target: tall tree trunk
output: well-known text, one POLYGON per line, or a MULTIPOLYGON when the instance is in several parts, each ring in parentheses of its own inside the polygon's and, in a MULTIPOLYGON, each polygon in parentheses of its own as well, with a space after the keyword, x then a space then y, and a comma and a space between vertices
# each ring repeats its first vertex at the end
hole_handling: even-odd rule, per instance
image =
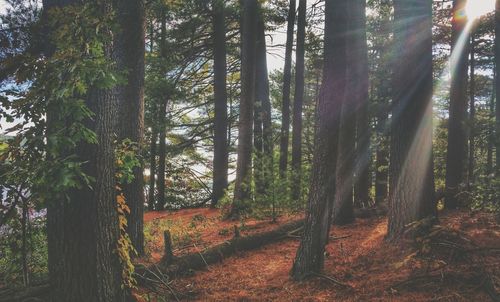
POLYGON ((166 163, 166 116, 168 100, 166 98, 159 104, 158 119, 158 125, 159 129, 158 133, 159 138, 158 147, 158 164, 157 179, 156 188, 157 186, 156 210, 160 211, 164 210, 166 202, 165 195, 165 183, 166 179, 165 175, 166 163))
POLYGON ((282 108, 281 134, 280 137, 280 157, 279 164, 280 178, 284 179, 286 176, 288 160, 289 133, 290 119, 290 104, 291 76, 292 55, 294 30, 296 1, 294 0, 290 0, 287 22, 287 33, 285 53, 285 62, 283 74, 283 85, 282 108))
POLYGON ((269 83, 267 65, 267 57, 265 35, 265 27, 262 9, 259 9, 259 14, 257 26, 256 63, 256 68, 255 91, 256 95, 255 114, 260 114, 259 118, 254 117, 254 127, 259 127, 261 132, 254 131, 255 136, 254 141, 254 148, 256 151, 256 161, 254 165, 254 169, 256 193, 256 198, 267 200, 272 197, 270 194, 269 189, 273 187, 273 148, 272 133, 271 106, 269 92, 269 83), (258 133, 261 137, 259 142, 257 139, 258 133), (259 124, 262 126, 255 126, 259 124))
MULTIPOLYGON (((495 79, 495 90, 497 97, 500 90, 500 78, 498 75, 498 66, 500 66, 500 0, 496 0, 495 19, 495 47, 494 49, 496 74, 495 79)), ((495 131, 495 140, 496 158, 495 174, 500 177, 500 102, 496 98, 495 117, 496 124, 495 131)))
POLYGON ((469 189, 473 185, 474 181, 474 171, 475 137, 475 75, 475 48, 474 44, 475 44, 474 34, 471 35, 470 54, 470 77, 469 84, 470 104, 469 123, 470 127, 469 136, 469 143, 468 166, 468 185, 469 189))
POLYGON ((151 139, 150 146, 150 169, 149 188, 148 209, 151 211, 155 210, 155 204, 156 206, 155 197, 155 184, 156 168, 157 164, 156 160, 157 154, 157 143, 158 135, 157 126, 153 122, 152 129, 151 139))
MULTIPOLYGON (((85 98, 85 103, 94 114, 93 119, 87 119, 84 123, 85 127, 95 132, 98 144, 79 143, 71 152, 75 153, 79 161, 83 162, 82 171, 94 179, 92 187, 84 186, 67 192, 67 198, 52 200, 47 204, 47 224, 49 261, 48 262, 52 301, 121 301, 125 294, 121 287, 121 276, 122 270, 116 249, 120 233, 116 205, 114 144, 118 103, 116 89, 103 89, 91 88, 85 98)), ((77 1, 56 1, 44 0, 44 9, 48 10, 57 5, 77 4, 77 1)), ((114 59, 112 40, 105 42, 103 46, 104 53, 107 58, 114 59)), ((102 14, 110 14, 111 8, 111 1, 101 1, 98 5, 102 14)))
POLYGON ((304 67, 305 45, 306 12, 307 1, 305 0, 299 0, 297 27, 296 69, 295 78, 295 87, 293 108, 292 143, 292 159, 291 163, 292 169, 292 176, 293 180, 291 186, 292 200, 297 201, 300 199, 301 193, 302 147, 302 116, 304 93, 304 67))
MULTIPOLYGON (((495 138, 495 130, 493 125, 488 127, 488 137, 487 158, 486 171, 487 181, 489 181, 490 177, 494 172, 493 167, 493 153, 495 138)), ((496 88, 496 83, 495 85, 496 77, 496 67, 494 63, 494 68, 493 73, 494 81, 492 89, 492 94, 490 98, 489 107, 490 120, 493 121, 495 120, 495 110, 496 88)))
POLYGON ((255 77, 256 27, 257 9, 258 5, 256 0, 243 0, 242 17, 242 26, 241 67, 241 86, 240 109, 238 132, 237 163, 234 198, 230 216, 236 219, 247 206, 248 201, 251 197, 251 189, 252 175, 251 171, 252 163, 252 133, 253 111, 255 92, 255 77))
POLYGON ((22 197, 21 196, 22 204, 21 227, 21 235, 22 239, 21 250, 22 265, 23 285, 27 288, 30 284, 30 277, 28 265, 28 243, 27 245, 28 237, 28 225, 29 223, 28 200, 22 197))
MULTIPOLYGON (((145 42, 145 13, 144 0, 123 0, 117 2, 117 16, 120 28, 117 38, 118 49, 117 58, 119 67, 126 72, 127 81, 125 85, 119 87, 120 98, 119 109, 119 140, 127 139, 137 143, 139 148, 137 156, 141 158, 144 142, 144 76, 145 42)), ((143 220, 145 197, 144 188, 143 163, 141 159, 141 165, 133 170, 134 179, 129 183, 122 185, 123 194, 131 212, 127 216, 127 232, 138 255, 144 255, 144 243, 143 220)))
MULTIPOLYGON (((158 107, 158 125, 159 129, 158 134, 159 134, 158 151, 158 160, 157 187, 157 204, 156 209, 159 211, 164 210, 166 202, 165 197, 165 188, 166 150, 166 115, 167 111, 168 99, 166 95, 161 101, 158 107)), ((160 38, 160 52, 162 57, 166 57, 166 15, 163 10, 162 14, 160 38)))
POLYGON ((224 191, 227 187, 228 183, 228 128, 227 105, 226 82, 226 32, 224 7, 224 1, 220 0, 212 0, 213 12, 213 29, 214 51, 214 91, 215 107, 214 130, 214 146, 213 169, 213 180, 212 199, 211 206, 215 207, 218 202, 224 195, 224 191))
POLYGON ((464 34, 464 30, 466 22, 461 16, 460 12, 465 7, 466 0, 453 0, 453 7, 452 36, 452 55, 457 56, 453 63, 454 71, 451 75, 450 102, 448 129, 448 140, 446 166, 446 189, 445 206, 448 208, 455 208, 458 206, 457 195, 461 186, 464 181, 464 175, 466 171, 467 141, 466 134, 467 90, 467 76, 468 46, 464 44, 463 49, 458 45, 460 36, 464 34))
POLYGON ((353 24, 352 31, 354 36, 353 41, 352 54, 355 58, 352 68, 355 75, 354 101, 358 107, 356 118, 356 179, 354 195, 355 205, 369 204, 369 194, 371 183, 369 168, 371 160, 370 141, 371 133, 369 115, 369 88, 368 65, 368 52, 366 30, 366 1, 361 0, 353 1, 354 8, 352 9, 353 15, 352 20, 353 24))
POLYGON ((436 208, 434 202, 434 182, 432 148, 432 93, 433 85, 432 62, 432 1, 415 1, 394 0, 394 16, 395 27, 394 36, 395 46, 393 68, 393 87, 394 101, 391 130, 391 145, 388 229, 387 237, 391 240, 399 239, 406 225, 410 223, 435 213, 436 208))
POLYGON ((324 253, 329 235, 331 210, 335 194, 335 176, 339 127, 346 77, 346 41, 345 36, 348 21, 347 12, 348 0, 325 1, 325 30, 323 80, 317 110, 317 124, 315 138, 315 147, 311 178, 310 192, 304 230, 291 272, 292 277, 296 280, 301 280, 322 270, 324 263, 324 253))
POLYGON ((377 115, 377 125, 376 129, 378 138, 378 143, 376 151, 375 184, 375 204, 378 206, 386 203, 387 199, 388 187, 389 149, 389 140, 387 128, 388 112, 387 107, 380 109, 377 115))

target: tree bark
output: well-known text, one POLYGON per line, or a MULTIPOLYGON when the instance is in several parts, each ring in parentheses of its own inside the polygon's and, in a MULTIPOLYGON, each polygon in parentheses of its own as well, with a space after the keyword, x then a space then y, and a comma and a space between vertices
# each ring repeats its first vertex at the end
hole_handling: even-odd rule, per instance
POLYGON ((455 71, 451 73, 450 102, 448 128, 448 140, 446 166, 446 189, 445 206, 448 208, 455 208, 458 206, 457 195, 464 180, 464 175, 466 171, 467 141, 466 121, 467 103, 467 61, 469 50, 466 42, 462 50, 460 45, 458 45, 460 36, 463 34, 466 22, 461 16, 460 12, 465 7, 466 0, 453 0, 453 7, 452 36, 452 54, 457 57, 452 64, 455 71))
MULTIPOLYGON (((495 62, 495 67, 497 71, 495 78, 495 91, 497 96, 500 89, 500 78, 498 75, 498 66, 500 66, 500 0, 496 0, 495 19, 495 44, 494 48, 495 62)), ((495 170, 496 176, 500 176, 500 102, 496 98, 495 111, 495 139, 496 159, 496 163, 495 170)))
POLYGON ((317 116, 317 124, 315 136, 315 146, 309 197, 304 230, 291 272, 292 277, 296 280, 301 280, 322 270, 324 262, 324 252, 328 239, 330 227, 330 220, 335 192, 335 177, 339 126, 346 79, 346 41, 345 36, 348 21, 347 12, 348 0, 325 1, 325 30, 323 80, 318 103, 317 116))
POLYGON ((213 31, 214 53, 214 100, 215 104, 214 133, 213 179, 212 198, 211 206, 215 207, 220 199, 224 196, 224 191, 227 187, 228 183, 228 121, 227 113, 226 72, 226 43, 225 8, 224 1, 220 0, 212 0, 213 12, 213 31))
POLYGON ((291 197, 293 201, 299 201, 301 196, 302 145, 302 115, 304 95, 304 67, 305 45, 306 12, 306 0, 299 0, 297 27, 296 69, 295 78, 295 87, 293 108, 292 133, 292 161, 291 159, 292 172, 291 197))
MULTIPOLYGON (((156 209, 159 211, 164 210, 166 202, 165 197, 165 187, 166 149, 166 117, 168 101, 168 97, 166 95, 161 101, 159 105, 158 114, 159 140, 158 145, 158 160, 157 187, 157 202, 156 209)), ((164 12, 161 21, 160 46, 160 50, 162 57, 166 57, 166 17, 164 12)))
MULTIPOLYGON (((495 143, 495 129, 494 125, 488 126, 488 139, 487 156, 486 171, 487 181, 489 181, 490 177, 494 172, 493 161, 493 151, 495 143)), ((496 77, 496 67, 494 63, 494 68, 493 73, 494 81, 492 89, 492 94, 489 103, 489 109, 491 121, 495 121, 495 110, 496 88, 496 83, 495 85, 496 77)))
POLYGON ((251 171, 252 163, 252 134, 253 112, 255 93, 255 79, 256 27, 257 9, 258 5, 256 0, 243 0, 242 19, 242 27, 241 68, 241 83, 240 112, 238 130, 237 164, 234 197, 233 203, 230 216, 237 218, 241 213, 246 208, 251 197, 251 189, 252 175, 251 171))
POLYGON ((157 179, 156 188, 157 186, 156 210, 160 211, 164 210, 166 202, 165 195, 165 185, 166 177, 165 179, 166 159, 166 117, 167 105, 168 101, 166 98, 159 104, 158 119, 159 134, 158 151, 158 166, 157 179))
POLYGON ((293 48, 294 25, 295 21, 295 16, 296 0, 290 0, 287 22, 287 33, 285 53, 285 61, 283 75, 283 80, 282 113, 280 144, 280 159, 279 164, 280 178, 285 180, 287 171, 288 157, 289 136, 290 116, 290 101, 291 79, 292 52, 293 48))
POLYGON ((152 129, 150 147, 150 169, 149 188, 148 209, 151 211, 155 210, 155 204, 156 206, 155 197, 155 182, 156 170, 157 162, 156 164, 157 150, 157 143, 158 135, 157 126, 153 122, 152 129))
POLYGON ((470 127, 469 132, 469 143, 468 166, 468 188, 470 189, 474 182, 474 167, 475 145, 475 77, 475 43, 474 34, 471 35, 470 50, 470 75, 469 86, 470 102, 469 123, 470 127))
POLYGON ((274 183, 273 174, 273 149, 272 132, 271 105, 269 93, 269 83, 267 65, 267 57, 265 35, 265 24, 262 9, 259 9, 259 14, 257 26, 256 57, 256 68, 255 91, 256 95, 255 114, 260 116, 254 118, 254 127, 259 127, 258 131, 253 130, 255 135, 254 142, 254 148, 256 152, 256 161, 254 165, 255 184, 256 192, 256 198, 263 201, 272 198, 270 191, 274 183), (260 135, 260 141, 256 138, 260 135))
POLYGON ((395 45, 393 67, 393 107, 392 116, 390 153, 391 157, 389 171, 390 175, 388 229, 387 239, 392 240, 399 239, 406 226, 410 223, 435 214, 432 145, 432 91, 433 85, 432 62, 432 1, 424 1, 414 2, 402 0, 394 0, 394 7, 395 22, 394 39, 395 45))
POLYGON ((353 11, 352 21, 354 25, 352 26, 353 38, 352 55, 355 56, 352 68, 353 69, 356 86, 354 90, 354 101, 357 107, 356 124, 356 164, 355 175, 356 175, 354 191, 354 201, 355 205, 369 204, 369 193, 371 185, 370 170, 371 155, 370 144, 370 139, 371 133, 369 111, 369 88, 368 65, 368 52, 366 30, 366 1, 358 0, 353 2, 352 13, 353 11))
MULTIPOLYGON (((120 26, 120 30, 117 36, 117 43, 118 47, 117 58, 119 68, 126 72, 127 81, 125 85, 119 87, 119 124, 118 135, 120 140, 128 139, 138 144, 139 150, 137 156, 141 158, 144 142, 144 81, 145 37, 145 13, 144 0, 124 0, 116 2, 117 18, 120 26)), ((127 217, 127 232, 138 255, 144 255, 144 246, 143 219, 145 198, 144 189, 143 163, 142 159, 140 166, 135 168, 133 172, 134 178, 129 184, 122 184, 122 189, 126 202, 130 209, 130 213, 127 217)))
POLYGON ((387 108, 383 108, 379 110, 377 118, 377 125, 376 129, 378 138, 378 143, 376 152, 375 175, 375 204, 378 206, 387 202, 388 184, 389 152, 389 140, 387 128, 388 112, 387 108))
MULTIPOLYGON (((122 270, 116 249, 119 237, 118 214, 116 207, 114 142, 116 127, 118 102, 116 89, 103 89, 91 88, 85 98, 86 105, 94 114, 93 119, 84 121, 84 126, 95 132, 98 144, 79 143, 73 151, 83 164, 82 169, 84 173, 94 179, 92 187, 84 186, 67 193, 67 199, 51 200, 47 206, 47 224, 49 261, 48 262, 52 301, 121 301, 126 293, 121 288, 121 274, 122 270)), ((56 1, 44 0, 44 9, 48 10, 55 6, 70 4, 79 4, 75 1, 56 1)), ((105 56, 114 60, 113 41, 106 41, 103 46, 105 56)), ((110 1, 102 1, 96 4, 103 14, 109 14, 112 9, 110 1)))
MULTIPOLYGON (((366 34, 363 34, 365 15, 365 5, 362 0, 353 0, 349 2, 348 12, 349 14, 349 21, 347 33, 347 75, 345 95, 345 99, 342 107, 339 142, 339 152, 337 160, 336 194, 332 220, 334 224, 346 224, 354 222, 353 201, 353 190, 356 165, 367 167, 368 161, 364 158, 360 157, 357 153, 368 155, 368 149, 361 151, 356 149, 356 129, 357 119, 362 108, 364 114, 361 118, 368 120, 366 109, 368 97, 367 49, 366 46, 366 34), (364 163, 359 161, 364 159, 364 163)), ((362 133, 370 133, 365 128, 362 133)), ((363 141, 364 145, 366 138, 363 141)))

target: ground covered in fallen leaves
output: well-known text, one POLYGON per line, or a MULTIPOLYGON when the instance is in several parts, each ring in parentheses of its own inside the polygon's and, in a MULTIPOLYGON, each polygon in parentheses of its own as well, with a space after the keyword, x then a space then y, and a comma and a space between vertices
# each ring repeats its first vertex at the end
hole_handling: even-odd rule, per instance
MULTIPOLYGON (((423 235, 411 235, 398 245, 384 241, 387 221, 383 216, 356 220, 355 224, 332 227, 330 243, 327 248, 324 274, 303 282, 295 282, 290 279, 289 274, 299 242, 296 236, 248 252, 242 251, 218 264, 208 266, 202 271, 191 272, 186 276, 173 279, 169 284, 171 291, 160 294, 138 289, 142 301, 276 301, 493 301, 494 294, 500 292, 500 227, 491 214, 465 211, 441 213, 438 226, 434 226, 423 235)), ((238 228, 243 236, 272 229, 299 216, 282 216, 276 224, 268 220, 248 220, 244 222, 222 221, 219 211, 208 209, 193 209, 169 213, 146 213, 145 220, 150 235, 146 237, 151 257, 140 260, 152 264, 161 258, 163 242, 161 233, 166 228, 174 226, 171 231, 183 233, 174 235, 174 254, 179 255, 196 252, 234 237, 234 227, 238 228)))

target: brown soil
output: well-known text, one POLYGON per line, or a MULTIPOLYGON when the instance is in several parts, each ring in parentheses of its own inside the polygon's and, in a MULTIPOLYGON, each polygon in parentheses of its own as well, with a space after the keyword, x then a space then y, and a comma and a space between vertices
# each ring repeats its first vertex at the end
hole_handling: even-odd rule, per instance
MULTIPOLYGON (((460 265, 451 265, 432 271, 443 274, 442 279, 422 278, 423 282, 419 281, 425 266, 427 262, 412 257, 416 249, 410 244, 391 244, 384 240, 387 222, 385 218, 357 219, 354 224, 332 228, 331 237, 347 237, 347 238, 332 240, 327 247, 324 275, 349 285, 351 288, 342 287, 323 277, 316 277, 304 282, 295 282, 290 280, 289 273, 299 242, 293 238, 248 252, 241 252, 219 264, 209 266, 205 271, 196 272, 190 276, 175 279, 170 285, 179 300, 186 301, 491 301, 481 282, 476 282, 478 272, 465 262, 460 265), (449 279, 447 274, 468 277, 467 284, 461 279, 449 279)), ((482 251, 481 258, 498 289, 500 278, 500 227, 490 214, 484 213, 471 214, 465 210, 443 214, 440 218, 440 225, 460 232, 472 240, 471 244, 478 246, 482 251)), ((204 245, 216 244, 231 238, 233 234, 219 235, 221 229, 231 227, 236 223, 218 220, 203 231, 202 238, 204 245)), ((201 213, 208 217, 216 217, 220 216, 216 210, 199 209, 160 214, 146 214, 146 221, 155 216, 185 219, 201 213)), ((267 221, 250 220, 245 225, 256 227, 248 229, 247 234, 254 232, 268 230, 277 226, 267 221)), ((281 224, 295 217, 281 218, 281 224)), ((145 298, 147 292, 139 289, 145 298)))

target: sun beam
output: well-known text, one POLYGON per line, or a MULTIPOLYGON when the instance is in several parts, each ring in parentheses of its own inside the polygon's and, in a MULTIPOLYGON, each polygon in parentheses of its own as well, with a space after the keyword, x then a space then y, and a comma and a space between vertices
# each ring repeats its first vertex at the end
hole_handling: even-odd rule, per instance
POLYGON ((473 19, 477 19, 481 17, 482 16, 494 11, 495 9, 495 0, 468 0, 465 7, 465 13, 468 18, 472 20, 473 19))

